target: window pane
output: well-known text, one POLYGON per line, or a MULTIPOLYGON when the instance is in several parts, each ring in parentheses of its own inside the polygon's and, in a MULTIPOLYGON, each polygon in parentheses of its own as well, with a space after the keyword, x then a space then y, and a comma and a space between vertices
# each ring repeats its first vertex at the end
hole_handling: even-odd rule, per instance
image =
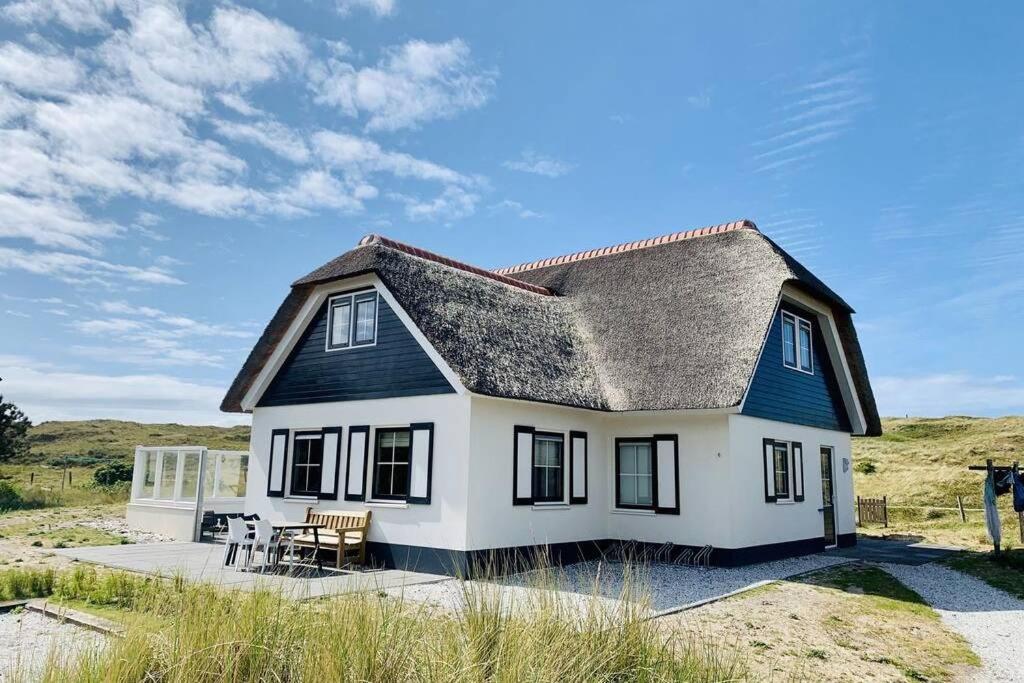
POLYGON ((411 433, 408 431, 402 430, 404 431, 392 432, 392 438, 396 448, 408 448, 411 441, 411 433))
POLYGON ((651 463, 652 456, 650 444, 644 444, 637 447, 636 451, 637 455, 637 472, 641 474, 652 474, 651 463))
POLYGON ((209 498, 214 496, 214 489, 215 483, 217 457, 209 454, 206 460, 203 483, 203 494, 204 498, 209 498))
POLYGON ((221 475, 216 497, 244 497, 246 492, 248 455, 224 454, 221 461, 221 475))
POLYGON ((161 499, 169 499, 173 498, 176 475, 177 459, 178 454, 177 451, 161 451, 162 463, 162 469, 158 497, 161 499))
POLYGON ((632 445, 621 445, 619 463, 620 473, 627 474, 633 474, 637 471, 636 454, 636 447, 632 445))
POLYGON ((376 298, 366 300, 357 302, 356 307, 356 327, 355 342, 372 342, 374 337, 375 318, 376 306, 376 298))
POLYGON ((788 446, 784 444, 776 444, 774 452, 775 476, 775 482, 776 494, 784 497, 789 495, 789 457, 788 446))
POLYGON ((794 321, 784 316, 783 321, 783 340, 784 364, 796 367, 795 329, 794 321))
POLYGON ((186 452, 184 455, 183 473, 181 493, 182 499, 191 500, 195 500, 198 486, 199 466, 200 457, 199 453, 191 452, 186 452))
POLYGON ((639 505, 649 505, 653 504, 652 485, 652 476, 639 476, 636 478, 637 486, 637 500, 639 505))
POLYGON ((407 496, 409 488, 409 466, 405 464, 397 464, 393 467, 391 495, 402 496, 407 496))
POLYGON ((636 484, 637 478, 632 475, 620 475, 620 503, 627 505, 637 505, 637 491, 636 484))
POLYGON ((157 456, 156 452, 146 452, 144 459, 144 470, 142 487, 140 493, 140 497, 145 498, 153 498, 155 487, 155 480, 157 456))
POLYGON ((801 324, 800 329, 800 363, 801 369, 809 371, 812 369, 811 358, 811 332, 809 326, 801 324))
POLYGON ((349 344, 350 328, 351 306, 348 302, 334 305, 332 309, 332 321, 330 346, 345 346, 349 344))

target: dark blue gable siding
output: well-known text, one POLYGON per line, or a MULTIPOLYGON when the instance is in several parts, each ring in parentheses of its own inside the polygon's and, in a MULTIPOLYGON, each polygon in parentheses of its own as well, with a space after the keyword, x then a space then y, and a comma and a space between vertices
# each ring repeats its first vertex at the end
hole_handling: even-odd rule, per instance
POLYGON ((840 431, 851 431, 850 426, 816 316, 795 306, 784 304, 782 308, 813 323, 813 353, 814 375, 785 367, 783 361, 781 312, 777 311, 743 408, 742 414, 762 418, 840 431))
POLYGON ((260 407, 448 393, 454 393, 453 388, 383 298, 379 298, 377 345, 329 352, 325 350, 328 319, 326 302, 322 306, 259 402, 260 407))

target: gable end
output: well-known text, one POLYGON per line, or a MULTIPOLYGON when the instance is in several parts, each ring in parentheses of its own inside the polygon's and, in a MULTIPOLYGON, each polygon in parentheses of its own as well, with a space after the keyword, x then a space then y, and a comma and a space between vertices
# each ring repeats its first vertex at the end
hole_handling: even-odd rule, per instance
POLYGON ((261 407, 455 393, 453 387, 397 315, 383 295, 378 300, 376 344, 337 350, 327 350, 327 339, 330 297, 325 298, 257 404, 261 407))

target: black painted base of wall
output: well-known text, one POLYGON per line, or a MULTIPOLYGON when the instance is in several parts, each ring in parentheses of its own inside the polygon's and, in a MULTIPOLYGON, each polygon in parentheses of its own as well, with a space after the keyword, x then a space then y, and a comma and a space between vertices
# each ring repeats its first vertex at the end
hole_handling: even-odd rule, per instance
MULTIPOLYGON (((596 540, 538 546, 523 546, 481 550, 464 551, 427 547, 368 542, 367 555, 372 566, 465 577, 502 575, 543 566, 561 566, 598 559, 631 560, 639 563, 654 562, 676 562, 687 551, 692 556, 700 547, 602 539, 596 540)), ((713 566, 733 567, 821 552, 825 550, 825 539, 818 537, 807 539, 739 548, 713 548, 708 562, 713 566)), ((840 534, 837 538, 838 547, 848 547, 856 544, 856 534, 840 534)))
POLYGON ((856 533, 850 533, 848 534, 839 534, 837 537, 837 544, 839 548, 854 547, 857 543, 856 533))

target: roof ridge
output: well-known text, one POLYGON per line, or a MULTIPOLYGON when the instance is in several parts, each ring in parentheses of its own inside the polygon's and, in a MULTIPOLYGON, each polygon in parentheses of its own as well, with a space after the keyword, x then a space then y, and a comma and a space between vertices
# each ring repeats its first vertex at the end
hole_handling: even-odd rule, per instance
POLYGON ((421 258, 486 278, 504 284, 542 295, 551 296, 552 292, 548 288, 518 280, 497 272, 491 271, 458 261, 436 253, 376 234, 371 233, 363 237, 358 243, 358 247, 374 244, 379 244, 421 258))
POLYGON ((745 229, 759 231, 755 223, 747 219, 673 233, 656 237, 563 255, 496 269, 492 273, 504 276, 544 267, 585 260, 601 256, 646 248, 693 238, 745 229))

